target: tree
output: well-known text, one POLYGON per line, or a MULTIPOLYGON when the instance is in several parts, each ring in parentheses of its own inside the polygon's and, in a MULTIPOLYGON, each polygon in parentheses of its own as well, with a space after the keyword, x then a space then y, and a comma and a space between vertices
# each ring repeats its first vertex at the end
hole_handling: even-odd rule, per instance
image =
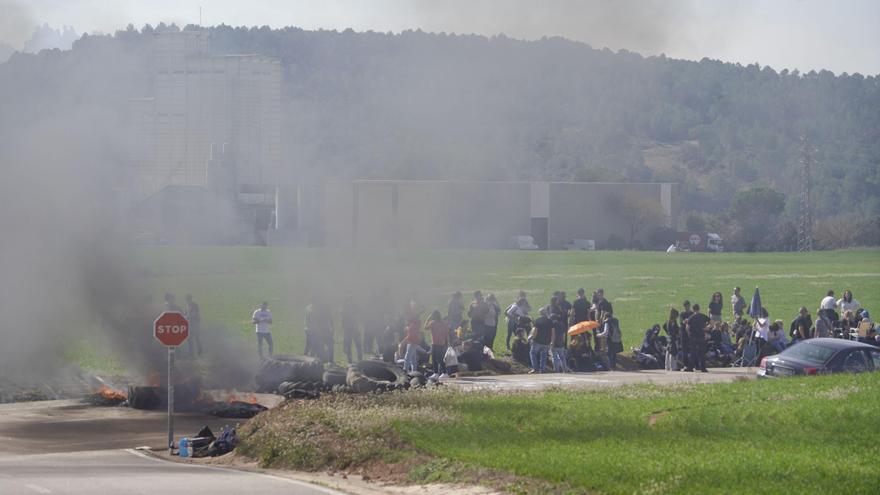
POLYGON ((657 201, 652 200, 633 194, 628 194, 621 196, 612 196, 607 204, 607 211, 612 218, 619 218, 625 223, 629 236, 628 246, 634 246, 637 236, 650 227, 658 227, 663 223, 664 217, 661 204, 657 201))
POLYGON ((734 197, 729 212, 730 219, 736 227, 736 239, 746 251, 753 251, 765 248, 764 243, 770 239, 778 218, 785 208, 785 195, 769 187, 758 187, 740 191, 734 197))

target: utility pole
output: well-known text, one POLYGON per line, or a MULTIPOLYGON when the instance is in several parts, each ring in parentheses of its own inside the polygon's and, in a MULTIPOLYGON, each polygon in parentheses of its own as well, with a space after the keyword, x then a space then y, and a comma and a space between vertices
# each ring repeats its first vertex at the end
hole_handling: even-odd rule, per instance
POLYGON ((811 178, 810 171, 813 159, 814 148, 812 149, 805 135, 802 135, 800 139, 801 143, 801 155, 800 162, 802 166, 800 208, 800 212, 798 229, 797 248, 798 252, 805 252, 812 251, 812 220, 810 196, 811 188, 811 178))

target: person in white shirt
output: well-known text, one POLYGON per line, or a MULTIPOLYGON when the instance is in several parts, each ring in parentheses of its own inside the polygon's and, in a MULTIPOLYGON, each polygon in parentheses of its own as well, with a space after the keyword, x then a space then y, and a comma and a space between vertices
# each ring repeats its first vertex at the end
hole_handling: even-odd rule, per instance
POLYGON ((255 325, 255 329, 258 343, 258 350, 260 357, 263 357, 263 339, 267 342, 269 356, 273 356, 273 341, 271 333, 272 315, 267 302, 262 302, 260 308, 253 312, 252 321, 255 325))
POLYGON ((859 301, 854 300, 852 292, 849 290, 845 290, 842 298, 837 300, 836 305, 840 314, 844 314, 846 311, 850 311, 854 314, 857 314, 859 309, 861 308, 859 301))
POLYGON ((827 315, 830 320, 835 321, 837 318, 835 314, 835 308, 836 304, 833 290, 829 290, 824 298, 820 301, 820 312, 827 315))

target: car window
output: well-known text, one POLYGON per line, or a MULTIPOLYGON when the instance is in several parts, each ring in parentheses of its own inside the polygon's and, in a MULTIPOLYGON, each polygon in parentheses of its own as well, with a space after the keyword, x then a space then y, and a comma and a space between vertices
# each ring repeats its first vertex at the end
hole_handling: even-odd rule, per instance
POLYGON ((810 363, 821 364, 825 364, 835 351, 823 346, 804 341, 796 344, 786 349, 781 355, 782 357, 795 359, 810 363))
POLYGON ((880 371, 880 350, 870 350, 869 352, 871 357, 873 361, 875 371, 880 371))
POLYGON ((842 366, 844 371, 849 372, 862 372, 868 369, 864 354, 861 350, 852 350, 846 355, 844 357, 842 366))

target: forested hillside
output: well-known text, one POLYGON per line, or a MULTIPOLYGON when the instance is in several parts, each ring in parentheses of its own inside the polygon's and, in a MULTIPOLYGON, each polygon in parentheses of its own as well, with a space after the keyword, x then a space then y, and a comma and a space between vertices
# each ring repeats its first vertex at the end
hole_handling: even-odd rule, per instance
MULTIPOLYGON (((320 177, 591 180, 672 181, 683 183, 682 209, 712 214, 727 212, 737 191, 765 185, 785 194, 786 212, 796 211, 799 182, 799 137, 805 135, 815 149, 814 217, 854 213, 864 217, 880 215, 880 78, 825 72, 803 74, 754 65, 743 66, 705 59, 697 62, 594 49, 587 45, 556 38, 527 42, 505 38, 404 32, 397 34, 219 27, 211 28, 210 49, 216 53, 259 53, 282 59, 284 70, 284 160, 293 177, 320 177)), ((38 55, 16 55, 0 67, 0 127, 7 129, 51 118, 56 113, 114 114, 124 121, 127 98, 144 96, 149 87, 148 46, 153 33, 161 28, 146 27, 104 36, 84 36, 70 52, 45 51, 38 55)))

